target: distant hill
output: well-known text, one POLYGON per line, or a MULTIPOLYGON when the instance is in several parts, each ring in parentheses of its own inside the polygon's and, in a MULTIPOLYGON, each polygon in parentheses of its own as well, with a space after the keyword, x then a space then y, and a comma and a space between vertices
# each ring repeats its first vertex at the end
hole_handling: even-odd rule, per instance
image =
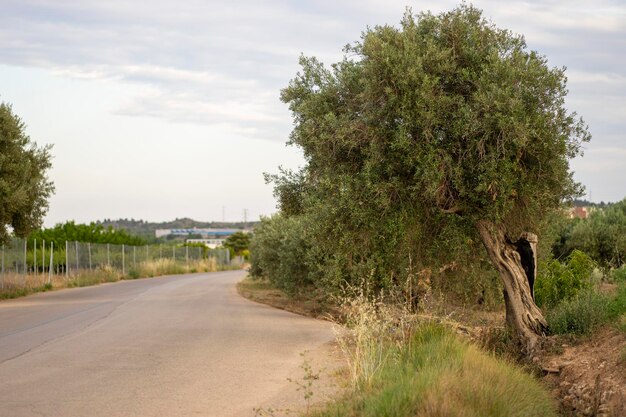
POLYGON ((100 224, 106 227, 111 226, 116 229, 122 229, 133 235, 139 236, 149 241, 156 241, 155 234, 155 230, 160 229, 194 228, 223 228, 244 229, 245 224, 249 228, 253 227, 259 222, 249 222, 245 223, 241 222, 204 222, 198 221, 188 218, 180 218, 172 221, 158 222, 148 222, 143 220, 127 219, 116 219, 118 220, 105 219, 102 221, 97 221, 96 224, 100 224))
POLYGON ((605 203, 604 201, 599 202, 601 203, 596 203, 592 202, 582 199, 575 199, 573 202, 573 206, 576 207, 592 207, 599 208, 603 209, 609 207, 615 203, 609 202, 605 203))

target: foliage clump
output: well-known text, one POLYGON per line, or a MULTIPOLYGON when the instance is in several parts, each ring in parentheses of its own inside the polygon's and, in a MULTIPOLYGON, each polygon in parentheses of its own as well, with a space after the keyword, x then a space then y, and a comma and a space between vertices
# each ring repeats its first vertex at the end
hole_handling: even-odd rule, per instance
POLYGON ((237 256, 243 256, 249 254, 249 249, 250 241, 251 237, 249 233, 241 232, 236 232, 226 238, 223 244, 224 247, 229 249, 232 255, 237 256))
POLYGON ((549 260, 540 266, 540 275, 535 286, 535 297, 538 305, 544 307, 549 307, 557 305, 561 301, 569 299, 575 296, 582 290, 591 288, 592 284, 592 274, 596 264, 588 255, 578 250, 574 250, 563 264, 557 260, 549 260))
POLYGON ((95 223, 83 224, 77 224, 72 220, 62 224, 60 223, 51 228, 42 229, 31 233, 29 237, 30 240, 36 239, 41 242, 43 240, 49 243, 54 242, 55 247, 60 248, 64 247, 66 241, 73 241, 106 244, 106 243, 120 245, 122 244, 139 246, 145 244, 145 240, 140 237, 132 235, 122 229, 116 229, 111 226, 105 228, 102 224, 95 223))
POLYGON ((272 284, 290 294, 294 294, 301 289, 312 285, 312 272, 308 261, 310 254, 310 245, 302 220, 298 217, 288 217, 278 214, 268 218, 262 218, 260 224, 256 227, 250 246, 251 275, 258 278, 263 277, 267 278, 272 284))
POLYGON ((580 250, 586 253, 604 268, 619 268, 626 263, 626 199, 602 209, 597 209, 591 212, 587 219, 575 219, 567 222, 560 227, 558 239, 553 246, 554 255, 558 258, 566 256, 574 250, 580 250))
POLYGON ((284 241, 277 238, 281 231, 275 230, 275 245, 295 244, 298 254, 287 260, 275 255, 274 249, 261 249, 261 240, 270 235, 255 237, 258 253, 253 256, 253 271, 276 274, 277 280, 292 288, 311 282, 331 293, 364 282, 374 291, 403 285, 426 270, 433 274, 433 282, 443 281, 435 277, 452 271, 461 276, 465 268, 475 277, 480 276, 486 259, 476 224, 486 222, 515 239, 522 230, 536 230, 550 213, 560 209, 561 202, 582 192, 569 171, 569 160, 580 153, 580 143, 590 138, 584 121, 565 109, 566 79, 563 68, 549 68, 546 57, 527 49, 523 37, 499 28, 483 18, 481 10, 463 4, 449 12, 438 15, 407 12, 398 27, 386 25, 366 29, 360 41, 346 47, 346 58, 328 68, 315 58, 301 57, 302 69, 280 96, 293 112, 294 126, 289 143, 302 149, 307 165, 298 172, 284 171, 268 178, 273 181, 283 218, 268 219, 263 227, 292 227, 284 241))
POLYGON ((582 335, 589 334, 597 327, 611 321, 616 321, 617 327, 623 326, 623 321, 626 316, 626 285, 621 283, 615 295, 605 293, 592 289, 586 290, 581 292, 574 297, 564 301, 548 311, 547 315, 550 331, 556 334, 567 334, 582 335))
POLYGON ((14 114, 10 105, 0 102, 0 242, 5 244, 9 241, 10 229, 18 236, 23 237, 33 230, 39 227, 48 208, 48 199, 54 191, 54 186, 47 176, 47 172, 51 166, 50 146, 38 148, 25 132, 26 125, 18 116, 14 114))

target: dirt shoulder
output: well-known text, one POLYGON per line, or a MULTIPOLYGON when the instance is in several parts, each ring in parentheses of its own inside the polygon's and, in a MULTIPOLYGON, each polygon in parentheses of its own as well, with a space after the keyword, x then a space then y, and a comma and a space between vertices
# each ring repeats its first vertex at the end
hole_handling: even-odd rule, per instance
MULTIPOLYGON (((301 375, 290 378, 283 394, 267 400, 255 410, 257 416, 270 416, 309 415, 312 410, 323 408, 325 404, 333 399, 345 389, 347 383, 346 364, 345 358, 337 342, 333 341, 311 351, 302 352, 301 375)), ((333 316, 338 311, 320 297, 316 297, 312 294, 290 297, 282 291, 272 286, 269 282, 261 280, 253 280, 248 277, 237 283, 236 289, 241 296, 249 300, 301 315, 318 319, 334 321, 333 316)))
POLYGON ((326 301, 318 294, 311 293, 289 296, 281 290, 275 287, 267 281, 254 279, 248 277, 237 284, 237 291, 244 298, 280 309, 302 315, 318 319, 334 321, 332 317, 337 317, 339 310, 326 301))
POLYGON ((555 338, 552 342, 558 345, 551 347, 557 353, 547 353, 540 359, 545 375, 543 380, 552 390, 553 395, 559 400, 562 414, 568 416, 626 416, 626 334, 610 326, 606 326, 596 332, 590 337, 572 342, 567 341, 563 338, 555 338))

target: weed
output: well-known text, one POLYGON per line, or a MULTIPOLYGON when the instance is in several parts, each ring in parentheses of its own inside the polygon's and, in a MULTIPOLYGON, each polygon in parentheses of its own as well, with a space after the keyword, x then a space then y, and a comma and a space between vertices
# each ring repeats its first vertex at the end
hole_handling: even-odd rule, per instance
MULTIPOLYGON (((297 386, 296 390, 302 393, 305 404, 305 416, 309 416, 311 412, 312 400, 314 393, 314 388, 315 382, 319 380, 322 370, 314 371, 312 366, 309 360, 306 356, 307 352, 306 351, 299 354, 304 359, 300 367, 304 373, 303 379, 297 379, 287 378, 287 381, 296 385, 297 386)), ((281 409, 269 407, 267 408, 260 407, 252 409, 255 413, 255 417, 277 417, 280 413, 284 415, 289 415, 297 412, 295 410, 287 409, 281 409)))
POLYGON ((300 354, 303 359, 302 365, 300 366, 304 373, 302 380, 295 380, 291 378, 286 379, 297 386, 297 391, 302 392, 306 407, 306 416, 309 415, 311 408, 311 404, 314 393, 313 389, 315 381, 318 381, 320 376, 321 370, 314 372, 310 362, 306 357, 306 351, 300 354))

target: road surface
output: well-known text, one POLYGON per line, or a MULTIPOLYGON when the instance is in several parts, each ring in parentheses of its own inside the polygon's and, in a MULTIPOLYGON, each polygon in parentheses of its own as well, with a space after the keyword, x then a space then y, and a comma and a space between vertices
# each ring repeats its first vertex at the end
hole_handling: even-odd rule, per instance
POLYGON ((243 270, 135 280, 38 294, 20 299, 0 302, 0 417, 40 416, 79 417, 96 416, 254 416, 253 407, 290 407, 298 394, 286 378, 302 378, 302 351, 321 349, 333 339, 333 333, 329 324, 295 315, 245 300, 236 294, 235 283, 244 277, 243 270))

